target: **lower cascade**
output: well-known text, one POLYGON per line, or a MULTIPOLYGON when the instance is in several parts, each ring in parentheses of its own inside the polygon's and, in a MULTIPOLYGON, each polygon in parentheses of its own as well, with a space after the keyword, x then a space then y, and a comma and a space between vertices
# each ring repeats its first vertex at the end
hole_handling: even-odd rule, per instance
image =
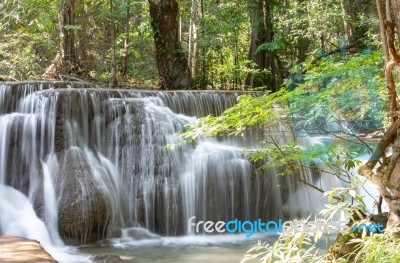
MULTIPOLYGON (((251 220, 305 217, 323 207, 322 194, 297 184, 291 177, 277 177, 278 169, 259 170, 258 165, 250 162, 241 155, 242 150, 263 140, 265 131, 260 128, 247 131, 244 137, 224 137, 200 140, 196 145, 187 145, 171 150, 165 146, 182 141, 176 134, 184 129, 186 123, 209 114, 216 115, 236 103, 239 94, 232 92, 165 92, 100 89, 92 85, 60 82, 0 83, 0 234, 9 234, 38 239, 44 244, 86 244, 115 235, 124 236, 131 232, 143 237, 188 235, 188 219, 195 216, 197 221, 207 221, 251 220)), ((282 126, 268 132, 278 140, 293 140, 291 132, 282 126)), ((320 180, 322 185, 335 185, 336 181, 329 181, 323 176, 304 170, 302 175, 308 180, 320 180)), ((308 143, 312 143, 311 138, 303 139, 308 143)))

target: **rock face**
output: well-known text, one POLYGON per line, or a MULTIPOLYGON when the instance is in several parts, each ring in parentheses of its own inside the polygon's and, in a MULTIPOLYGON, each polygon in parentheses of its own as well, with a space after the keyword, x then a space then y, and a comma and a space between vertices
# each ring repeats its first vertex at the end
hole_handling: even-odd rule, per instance
POLYGON ((0 236, 0 262, 8 262, 31 263, 55 263, 59 261, 54 260, 49 253, 47 253, 38 241, 19 237, 11 236, 0 236))

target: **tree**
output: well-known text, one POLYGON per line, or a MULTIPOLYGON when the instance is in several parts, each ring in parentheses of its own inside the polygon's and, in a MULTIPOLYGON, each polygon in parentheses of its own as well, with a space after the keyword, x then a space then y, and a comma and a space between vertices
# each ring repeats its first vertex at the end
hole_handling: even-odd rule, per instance
POLYGON ((186 89, 192 87, 192 82, 187 59, 181 47, 181 43, 179 41, 179 22, 178 24, 179 7, 176 0, 149 0, 151 21, 155 46, 155 54, 157 63, 157 67, 159 75, 159 84, 161 89, 169 90, 186 89))
POLYGON ((130 0, 127 0, 126 5, 126 10, 125 27, 124 46, 123 53, 123 57, 122 72, 121 73, 123 77, 126 77, 127 74, 128 62, 129 53, 130 29, 131 8, 131 4, 130 0))
POLYGON ((59 49, 52 63, 46 70, 44 74, 45 77, 53 77, 60 73, 69 75, 73 75, 79 73, 79 63, 77 55, 75 39, 75 30, 80 27, 75 23, 75 0, 60 0, 58 3, 58 26, 60 34, 60 38, 59 49))
POLYGON ((189 59, 188 63, 191 74, 193 78, 196 78, 198 71, 198 58, 199 54, 198 41, 198 26, 197 22, 198 18, 198 1, 196 0, 192 0, 192 4, 190 14, 189 35, 189 52, 188 57, 189 59))
MULTIPOLYGON (((381 0, 376 1, 380 19, 382 41, 384 49, 386 42, 392 58, 390 60, 388 52, 386 55, 385 73, 389 97, 389 112, 392 121, 391 125, 387 130, 375 149, 369 160, 363 165, 359 167, 359 173, 373 182, 376 186, 381 196, 388 204, 390 212, 390 216, 388 226, 390 228, 396 227, 400 222, 400 135, 399 131, 400 127, 400 120, 398 117, 398 106, 395 82, 393 75, 393 70, 400 63, 400 58, 395 45, 396 41, 395 32, 395 28, 398 27, 400 22, 398 14, 400 4, 399 0, 386 1, 386 20, 383 21, 385 15, 383 11, 381 0), (392 148, 392 156, 386 156, 386 150, 391 146, 392 148), (379 166, 375 173, 374 169, 379 163, 379 166), (394 21, 391 20, 392 13, 394 16, 394 21)), ((400 32, 397 31, 398 41, 400 38, 400 32)))
POLYGON ((254 87, 267 86, 271 91, 276 91, 281 83, 282 79, 280 68, 280 61, 277 55, 275 54, 273 46, 274 39, 273 16, 273 11, 274 1, 270 0, 249 0, 249 9, 251 25, 251 32, 250 43, 248 53, 248 59, 252 61, 256 64, 256 68, 261 72, 257 73, 252 73, 248 74, 245 85, 254 87))
POLYGON ((117 78, 117 72, 116 51, 116 29, 114 13, 114 5, 113 0, 110 0, 110 6, 109 4, 110 12, 110 20, 111 48, 111 66, 110 79, 109 86, 110 88, 114 88, 118 85, 117 78))
POLYGON ((77 63, 76 51, 75 44, 75 31, 76 27, 75 22, 75 0, 61 0, 59 3, 59 25, 61 37, 62 38, 61 55, 62 63, 63 67, 67 73, 71 73, 76 71, 77 63))

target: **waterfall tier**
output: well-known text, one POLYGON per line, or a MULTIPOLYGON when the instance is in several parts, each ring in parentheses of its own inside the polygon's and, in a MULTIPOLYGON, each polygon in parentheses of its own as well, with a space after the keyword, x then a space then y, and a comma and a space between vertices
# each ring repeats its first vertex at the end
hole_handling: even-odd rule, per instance
MULTIPOLYGON (((241 156, 242 150, 255 144, 263 139, 263 131, 259 129, 249 130, 244 138, 221 137, 201 140, 195 145, 187 145, 175 150, 166 150, 165 145, 181 141, 175 134, 184 129, 184 125, 194 119, 212 114, 216 115, 236 103, 239 94, 235 92, 182 91, 170 92, 101 89, 93 85, 59 82, 29 82, 23 83, 0 83, 0 185, 6 185, 25 194, 39 218, 44 221, 53 242, 58 242, 60 237, 68 243, 81 244, 98 240, 117 232, 117 228, 142 227, 161 235, 186 235, 188 218, 194 216, 199 220, 228 221, 236 217, 241 220, 272 219, 294 216, 305 216, 316 207, 321 200, 311 189, 306 191, 314 201, 305 203, 293 213, 292 207, 300 204, 301 200, 293 200, 293 194, 299 189, 291 177, 277 177, 278 171, 274 169, 261 170, 241 156)), ((0 234, 7 233, 11 223, 2 217, 0 224, 0 234)), ((290 133, 278 127, 274 134, 279 139, 291 137, 290 133)), ((0 203, 8 204, 21 199, 9 200, 10 196, 0 195, 0 203)), ((21 196, 13 191, 13 196, 21 196)), ((4 212, 0 204, 0 214, 4 212)))

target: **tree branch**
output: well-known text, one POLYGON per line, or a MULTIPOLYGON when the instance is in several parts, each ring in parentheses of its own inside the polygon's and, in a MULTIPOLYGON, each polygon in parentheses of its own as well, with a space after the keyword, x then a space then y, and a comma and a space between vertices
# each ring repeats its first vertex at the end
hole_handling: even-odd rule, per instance
MULTIPOLYGON (((302 178, 301 178, 297 172, 298 169, 295 168, 291 162, 288 162, 289 166, 297 180, 305 185, 306 185, 322 193, 324 193, 326 192, 322 189, 314 185, 309 183, 302 178)), ((274 145, 276 147, 283 157, 285 156, 284 152, 282 151, 280 147, 271 135, 268 136, 271 138, 272 142, 274 145)), ((335 196, 334 198, 338 200, 339 200, 339 198, 335 196)))
POLYGON ((385 73, 386 73, 387 85, 389 93, 389 99, 390 111, 393 122, 397 120, 398 116, 395 114, 397 110, 397 96, 395 86, 395 81, 392 73, 393 69, 397 66, 400 61, 400 57, 396 50, 395 43, 394 29, 395 25, 390 21, 386 21, 386 24, 387 40, 390 52, 392 54, 393 58, 393 59, 388 62, 386 66, 385 73))

